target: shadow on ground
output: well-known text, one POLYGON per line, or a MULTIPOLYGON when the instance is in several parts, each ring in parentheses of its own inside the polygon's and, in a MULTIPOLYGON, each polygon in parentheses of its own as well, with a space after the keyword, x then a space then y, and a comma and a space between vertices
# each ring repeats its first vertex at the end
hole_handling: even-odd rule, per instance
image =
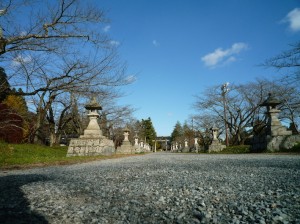
POLYGON ((0 177, 0 223, 5 224, 9 224, 13 223, 19 224, 38 223, 48 223, 48 221, 41 215, 30 210, 30 204, 21 189, 22 186, 33 182, 45 181, 48 179, 44 176, 40 175, 12 175, 0 177))

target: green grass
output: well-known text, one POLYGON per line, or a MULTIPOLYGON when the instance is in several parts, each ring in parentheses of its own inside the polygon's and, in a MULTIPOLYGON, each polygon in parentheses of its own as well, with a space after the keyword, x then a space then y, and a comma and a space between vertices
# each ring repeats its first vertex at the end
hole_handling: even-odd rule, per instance
POLYGON ((61 165, 78 163, 104 159, 116 158, 128 156, 133 156, 131 155, 122 155, 100 156, 96 156, 88 157, 90 156, 78 157, 66 157, 67 151, 67 146, 61 147, 51 147, 33 144, 8 144, 0 141, 0 169, 19 169, 23 168, 44 166, 55 165, 61 165))

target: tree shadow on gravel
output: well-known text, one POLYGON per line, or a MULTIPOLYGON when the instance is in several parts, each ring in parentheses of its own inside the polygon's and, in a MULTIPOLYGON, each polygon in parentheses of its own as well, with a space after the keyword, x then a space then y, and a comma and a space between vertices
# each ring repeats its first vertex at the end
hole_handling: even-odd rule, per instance
POLYGON ((39 175, 12 175, 0 177, 0 223, 6 224, 11 223, 17 224, 40 223, 48 223, 48 221, 41 215, 30 210, 30 203, 26 198, 21 188, 24 185, 34 182, 44 181, 49 180, 45 176, 39 175))

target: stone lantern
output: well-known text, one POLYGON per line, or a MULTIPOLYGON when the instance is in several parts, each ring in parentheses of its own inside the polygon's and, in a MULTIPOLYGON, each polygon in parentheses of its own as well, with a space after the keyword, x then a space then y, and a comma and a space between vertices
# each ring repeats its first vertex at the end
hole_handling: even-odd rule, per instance
POLYGON ((134 138, 135 142, 135 144, 133 145, 137 146, 139 145, 138 141, 138 138, 137 133, 134 138))
POLYGON ((269 92, 268 97, 262 104, 259 105, 261 106, 265 106, 267 107, 267 111, 269 111, 271 109, 276 109, 277 105, 281 104, 281 102, 273 96, 272 97, 272 93, 270 93, 269 92))
POLYGON ((127 142, 129 142, 128 135, 129 137, 130 131, 128 128, 129 127, 127 127, 123 129, 124 140, 122 141, 127 142))
POLYGON ((219 128, 215 127, 213 127, 210 129, 212 132, 213 137, 211 145, 209 145, 208 153, 213 152, 217 152, 221 151, 226 148, 226 146, 221 144, 218 139, 218 134, 219 128))
POLYGON ((266 115, 267 113, 268 118, 267 129, 267 135, 273 136, 286 135, 290 135, 292 134, 291 131, 287 131, 285 127, 282 126, 280 120, 279 122, 278 116, 281 110, 277 109, 277 106, 282 103, 277 99, 275 97, 274 98, 270 92, 268 96, 268 98, 259 106, 266 106, 267 110, 266 115))
POLYGON ((96 100, 96 99, 94 96, 91 101, 87 104, 86 103, 85 107, 88 111, 88 115, 87 115, 89 119, 89 123, 87 127, 84 131, 84 137, 100 137, 102 136, 102 132, 97 121, 97 119, 101 116, 98 114, 98 110, 102 110, 102 108, 96 100))
POLYGON ((268 98, 259 106, 266 106, 267 110, 266 115, 267 113, 268 119, 266 133, 262 134, 254 135, 252 141, 251 152, 260 152, 265 150, 269 152, 274 152, 279 151, 282 149, 291 149, 296 143, 300 141, 300 135, 292 135, 292 131, 287 131, 286 127, 282 126, 280 121, 279 121, 278 117, 280 110, 276 108, 281 102, 275 98, 274 98, 270 92, 268 98))
POLYGON ((70 143, 68 148, 67 157, 74 156, 87 156, 106 155, 110 155, 115 153, 115 149, 113 141, 109 139, 102 135, 102 132, 97 121, 100 116, 98 113, 98 110, 102 110, 102 108, 97 102, 94 96, 92 99, 85 107, 88 111, 89 124, 85 130, 83 135, 76 139, 74 138, 70 140, 70 143))
POLYGON ((123 130, 124 139, 121 145, 121 146, 118 147, 116 153, 119 154, 130 154, 135 152, 135 147, 131 145, 131 144, 128 137, 130 133, 130 131, 128 127, 125 127, 123 130))
POLYGON ((212 130, 213 140, 211 141, 218 141, 219 142, 218 138, 216 137, 218 137, 218 133, 219 129, 215 127, 212 127, 211 130, 212 130))
POLYGON ((182 151, 183 152, 189 152, 188 141, 186 138, 184 141, 184 147, 182 151))

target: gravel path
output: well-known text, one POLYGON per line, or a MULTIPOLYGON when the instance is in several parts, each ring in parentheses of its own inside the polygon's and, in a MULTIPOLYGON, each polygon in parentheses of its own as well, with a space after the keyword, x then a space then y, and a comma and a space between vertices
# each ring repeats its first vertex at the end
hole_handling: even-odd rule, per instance
POLYGON ((43 168, 18 171, 0 171, 0 223, 125 223, 300 223, 300 155, 294 155, 209 155, 158 153, 147 155, 100 161, 77 165, 43 168))

